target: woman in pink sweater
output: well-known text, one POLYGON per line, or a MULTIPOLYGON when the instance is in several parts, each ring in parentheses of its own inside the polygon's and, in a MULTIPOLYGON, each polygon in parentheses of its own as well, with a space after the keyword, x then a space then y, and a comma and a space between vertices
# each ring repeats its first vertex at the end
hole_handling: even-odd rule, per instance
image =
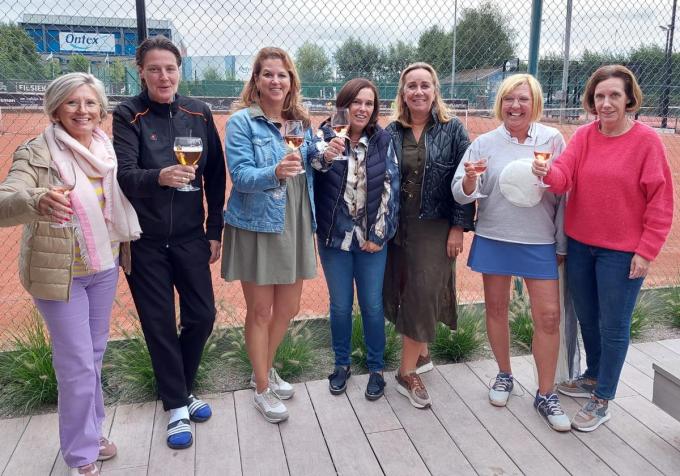
POLYGON ((597 120, 578 129, 561 156, 551 165, 537 161, 533 163, 534 175, 542 176, 554 194, 569 193, 565 214, 565 232, 568 237, 567 256, 567 278, 580 326, 586 353, 587 370, 577 380, 558 385, 558 390, 565 395, 591 398, 572 420, 572 427, 581 431, 592 431, 611 418, 607 403, 614 397, 629 343, 631 318, 638 294, 651 263, 659 253, 670 231, 673 213, 673 190, 671 173, 663 144, 653 129, 627 116, 641 107, 642 93, 632 72, 619 64, 600 67, 588 80, 583 99, 583 106, 589 112, 598 116, 597 120))

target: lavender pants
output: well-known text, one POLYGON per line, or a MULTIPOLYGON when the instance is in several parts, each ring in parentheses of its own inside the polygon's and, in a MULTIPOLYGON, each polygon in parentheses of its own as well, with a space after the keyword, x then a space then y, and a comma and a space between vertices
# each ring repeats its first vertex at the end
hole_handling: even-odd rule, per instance
POLYGON ((71 296, 69 302, 34 299, 37 307, 46 322, 52 342, 53 362, 58 384, 58 405, 60 444, 63 457, 69 467, 79 467, 93 462, 97 459, 99 451, 99 440, 102 435, 102 426, 105 416, 100 374, 108 337, 111 312, 117 285, 118 271, 117 267, 88 276, 74 278, 71 287, 71 296))

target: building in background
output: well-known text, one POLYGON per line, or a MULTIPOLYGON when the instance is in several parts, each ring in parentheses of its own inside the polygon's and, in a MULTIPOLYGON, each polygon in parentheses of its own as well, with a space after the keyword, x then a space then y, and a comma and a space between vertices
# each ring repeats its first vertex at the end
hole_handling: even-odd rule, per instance
POLYGON ((249 79, 251 70, 253 57, 249 55, 229 55, 225 56, 188 56, 183 58, 182 71, 182 79, 186 81, 212 80, 213 79, 231 81, 244 81, 249 79))

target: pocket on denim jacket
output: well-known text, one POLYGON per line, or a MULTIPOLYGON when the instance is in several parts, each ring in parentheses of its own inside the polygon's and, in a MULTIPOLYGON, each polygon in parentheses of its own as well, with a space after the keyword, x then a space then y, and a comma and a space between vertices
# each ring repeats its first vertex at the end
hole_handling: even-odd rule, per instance
POLYGON ((255 159, 255 163, 258 168, 263 167, 267 167, 275 164, 276 161, 274 156, 273 149, 274 144, 271 138, 268 137, 264 138, 258 138, 256 137, 252 139, 255 159))

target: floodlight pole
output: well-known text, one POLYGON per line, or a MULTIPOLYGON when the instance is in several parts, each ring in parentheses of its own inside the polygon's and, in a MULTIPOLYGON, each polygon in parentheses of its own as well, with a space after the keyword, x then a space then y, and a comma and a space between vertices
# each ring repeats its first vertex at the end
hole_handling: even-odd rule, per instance
POLYGON ((138 45, 142 43, 147 37, 147 24, 146 19, 145 0, 136 0, 137 31, 137 35, 138 45))
POLYGON ((564 43, 563 73, 562 78, 562 86, 561 84, 562 93, 560 115, 560 123, 563 122, 567 105, 569 68, 570 60, 570 45, 571 25, 573 2, 573 0, 567 0, 567 6, 565 26, 564 43))
POLYGON ((677 0, 673 1, 671 22, 666 29, 665 71, 665 85, 661 99, 661 128, 666 128, 669 110, 669 101, 670 91, 673 69, 672 61, 673 39, 675 24, 676 9, 677 5, 677 0))
POLYGON ((450 91, 450 95, 453 100, 454 96, 455 73, 456 69, 456 50, 457 28, 457 0, 454 0, 454 16, 453 37, 452 60, 451 74, 450 91))
POLYGON ((541 19, 542 17, 542 0, 532 0, 531 26, 530 33, 530 37, 528 71, 532 76, 537 76, 539 56, 540 44, 541 19))

